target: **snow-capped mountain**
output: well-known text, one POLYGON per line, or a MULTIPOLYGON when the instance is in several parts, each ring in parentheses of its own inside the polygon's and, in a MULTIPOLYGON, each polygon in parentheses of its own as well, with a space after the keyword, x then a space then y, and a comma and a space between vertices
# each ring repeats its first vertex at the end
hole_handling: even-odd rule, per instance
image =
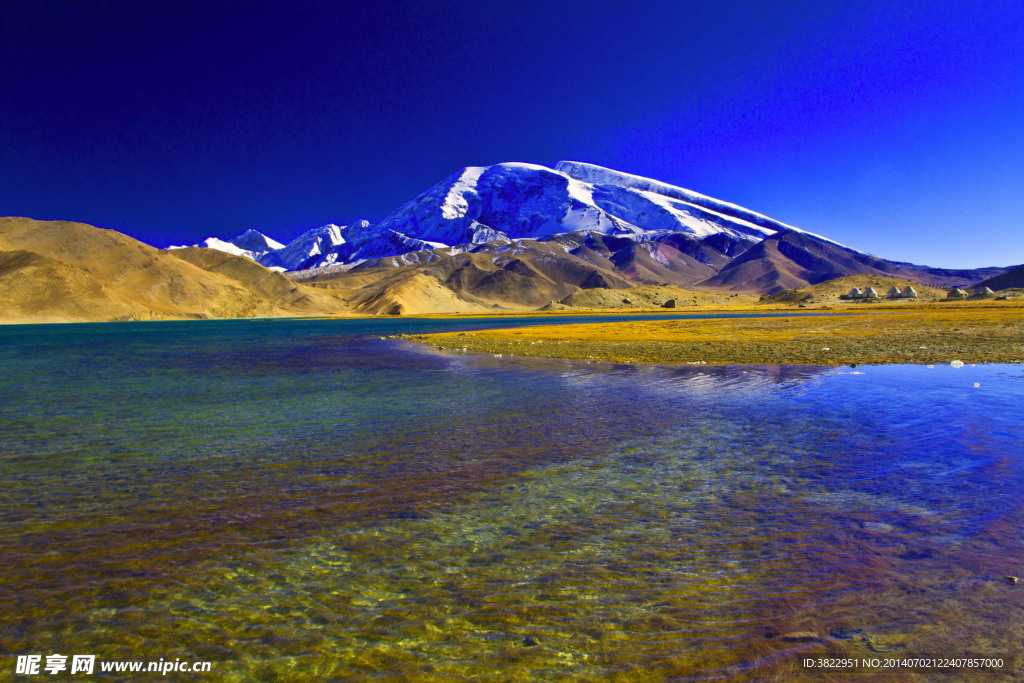
POLYGON ((266 267, 281 267, 289 271, 300 270, 315 266, 306 264, 328 265, 336 261, 337 255, 333 250, 346 242, 342 234, 348 227, 328 224, 307 231, 293 240, 286 246, 263 255, 259 260, 266 267))
POLYGON ((465 167, 403 204, 375 225, 363 219, 345 226, 330 224, 309 230, 284 246, 253 230, 227 242, 212 237, 199 245, 246 256, 272 269, 303 272, 300 278, 320 277, 354 268, 423 266, 461 254, 483 256, 497 268, 524 270, 522 258, 530 260, 529 268, 551 281, 572 282, 576 287, 621 286, 628 282, 697 286, 728 290, 765 292, 854 273, 898 274, 923 281, 940 276, 913 265, 888 262, 734 204, 654 180, 580 162, 562 161, 553 168, 527 163, 502 163, 484 167, 465 167))
MULTIPOLYGON (((209 248, 258 261, 265 255, 285 248, 284 245, 254 229, 251 229, 231 240, 227 241, 214 237, 210 237, 197 244, 191 246, 209 248)), ((185 248, 182 246, 172 246, 168 249, 185 248)))
POLYGON ((229 242, 239 248, 250 252, 256 255, 261 255, 266 253, 284 248, 284 245, 256 230, 251 229, 240 235, 229 242))
POLYGON ((678 234, 700 239, 717 236, 728 242, 754 244, 781 230, 798 230, 764 215, 675 186, 589 164, 564 160, 553 169, 534 164, 508 163, 461 169, 401 206, 376 225, 363 221, 344 228, 338 241, 310 257, 301 267, 306 269, 337 263, 348 263, 447 247, 462 249, 502 240, 545 239, 566 233, 591 232, 623 237, 638 243, 678 234))
POLYGON ((364 220, 345 226, 330 224, 310 230, 284 246, 252 230, 228 242, 212 237, 198 245, 248 256, 269 267, 302 270, 449 247, 460 251, 495 241, 550 238, 567 233, 597 233, 624 238, 634 242, 659 241, 673 234, 703 240, 712 236, 725 243, 743 243, 740 251, 782 230, 798 230, 754 211, 661 182, 581 162, 561 161, 554 169, 528 163, 504 163, 483 167, 465 167, 399 207, 376 225, 364 220))

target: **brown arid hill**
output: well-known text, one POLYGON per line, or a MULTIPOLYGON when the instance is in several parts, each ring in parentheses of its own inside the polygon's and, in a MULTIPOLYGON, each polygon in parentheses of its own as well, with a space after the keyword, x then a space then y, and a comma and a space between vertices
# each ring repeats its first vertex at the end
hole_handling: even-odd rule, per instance
POLYGON ((363 314, 394 315, 433 313, 461 313, 490 311, 492 307, 483 302, 470 297, 461 297, 429 275, 421 272, 409 272, 402 271, 401 276, 389 279, 363 291, 357 292, 353 298, 354 310, 363 314))
POLYGON ((653 308, 675 298, 678 306, 742 304, 735 296, 759 296, 856 275, 895 279, 925 291, 927 283, 943 277, 958 285, 982 279, 976 272, 948 271, 886 261, 797 231, 782 231, 758 244, 736 243, 679 235, 638 243, 622 237, 585 232, 567 233, 541 240, 502 240, 476 245, 467 253, 441 249, 373 259, 353 267, 335 266, 290 274, 295 280, 339 292, 356 312, 372 314, 475 312, 502 310, 589 308, 653 308))
POLYGON ((330 289, 340 293, 355 312, 375 314, 441 313, 536 309, 583 289, 604 288, 628 289, 635 284, 617 271, 611 262, 593 263, 567 253, 556 243, 524 240, 521 244, 498 253, 488 252, 451 254, 443 250, 376 259, 347 270, 304 271, 293 275, 298 281, 319 289, 330 289))
POLYGON ((710 278, 699 283, 699 287, 714 290, 718 289, 733 292, 771 294, 780 290, 796 289, 854 274, 901 275, 901 268, 893 262, 858 252, 795 230, 780 230, 736 258, 710 278))
MULTIPOLYGON (((454 253, 448 248, 374 259, 343 273, 344 267, 292 275, 302 280, 349 279, 375 271, 389 283, 406 276, 393 273, 383 276, 383 269, 412 270, 428 275, 474 306, 479 301, 502 308, 515 309, 554 306, 576 292, 603 289, 624 290, 647 285, 674 286, 708 293, 760 295, 798 288, 856 274, 894 277, 933 287, 971 286, 984 278, 1000 273, 1002 269, 955 270, 932 268, 881 259, 800 231, 784 230, 758 243, 715 236, 702 238, 677 233, 638 243, 626 237, 589 232, 571 232, 537 240, 500 240, 471 246, 470 251, 454 253)), ((615 300, 616 295, 594 295, 599 299, 615 300)))
MULTIPOLYGON (((154 319, 342 315, 394 315, 573 309, 656 308, 674 298, 676 306, 749 304, 741 298, 800 288, 856 274, 868 277, 896 277, 919 288, 931 278, 944 278, 959 285, 981 280, 980 271, 946 271, 881 260, 804 233, 784 230, 758 244, 716 236, 701 238, 679 234, 637 243, 625 237, 587 232, 566 233, 539 240, 497 240, 468 248, 442 248, 373 259, 354 265, 338 265, 283 275, 245 258, 206 248, 159 250, 119 233, 71 222, 0 218, 0 322, 89 321, 154 319)), ((837 291, 863 285, 840 281, 837 291)))
POLYGON ((331 293, 305 287, 244 258, 198 249, 164 251, 156 249, 113 230, 103 230, 85 224, 63 221, 40 221, 18 217, 0 217, 0 322, 57 322, 318 315, 340 312, 340 301, 331 293))
POLYGON ((995 291, 1024 288, 1024 265, 1020 265, 1001 274, 979 283, 977 286, 986 286, 995 291))
POLYGON ((855 274, 884 276, 908 280, 913 284, 934 287, 972 287, 981 280, 1003 272, 1001 268, 984 268, 965 270, 935 268, 907 263, 890 261, 844 247, 810 234, 784 229, 743 252, 709 278, 694 283, 698 289, 751 293, 773 294, 782 290, 799 288, 855 274))
POLYGON ((329 313, 337 312, 342 303, 338 298, 327 293, 299 284, 282 274, 268 269, 250 259, 211 249, 191 247, 171 250, 167 253, 207 271, 230 279, 244 287, 253 295, 267 301, 284 310, 308 313, 318 312, 329 313))
POLYGON ((911 280, 877 275, 857 274, 833 279, 814 285, 780 291, 762 298, 762 303, 772 303, 814 305, 830 305, 839 304, 855 306, 881 302, 904 304, 915 301, 911 299, 888 299, 885 294, 894 286, 902 290, 910 285, 918 294, 918 301, 937 301, 946 299, 947 290, 930 287, 911 280), (848 300, 841 298, 854 288, 864 290, 870 287, 874 288, 881 298, 875 301, 867 300, 848 300))
POLYGON ((635 242, 625 237, 595 233, 569 233, 556 236, 538 244, 560 246, 551 253, 554 259, 573 257, 615 274, 617 278, 626 280, 631 284, 656 284, 686 287, 712 275, 730 260, 709 243, 682 235, 669 235, 658 241, 635 242))
POLYGON ((551 306, 551 310, 620 308, 627 309, 673 309, 706 306, 718 307, 745 304, 749 305, 757 302, 757 297, 743 294, 728 294, 701 292, 673 286, 643 285, 627 290, 591 289, 575 292, 559 302, 557 306, 551 306))
POLYGON ((472 252, 453 253, 443 249, 375 259, 351 268, 338 267, 292 273, 292 278, 316 287, 338 290, 356 312, 378 314, 468 312, 507 310, 582 308, 646 308, 659 306, 674 298, 679 306, 735 303, 734 292, 696 292, 687 288, 729 262, 729 257, 707 244, 679 237, 658 244, 593 233, 569 233, 545 240, 502 241, 475 246, 472 252), (424 291, 413 296, 415 282, 424 291))

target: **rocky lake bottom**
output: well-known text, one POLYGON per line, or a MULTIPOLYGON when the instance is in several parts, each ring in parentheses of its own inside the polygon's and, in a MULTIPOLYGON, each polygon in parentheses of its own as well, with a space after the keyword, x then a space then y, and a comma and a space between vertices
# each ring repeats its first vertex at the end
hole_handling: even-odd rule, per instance
MULTIPOLYGON (((806 658, 915 657, 970 654, 1009 659, 1024 641, 1024 589, 1007 578, 1022 573, 1024 367, 1015 365, 819 367, 767 366, 682 367, 604 364, 455 353, 381 337, 486 325, 477 321, 321 321, 277 320, 0 327, 0 597, 0 671, 12 675, 18 654, 95 654, 98 660, 195 660, 212 662, 211 680, 822 680, 800 663, 806 658)), ((858 680, 963 680, 974 672, 861 671, 858 680)))

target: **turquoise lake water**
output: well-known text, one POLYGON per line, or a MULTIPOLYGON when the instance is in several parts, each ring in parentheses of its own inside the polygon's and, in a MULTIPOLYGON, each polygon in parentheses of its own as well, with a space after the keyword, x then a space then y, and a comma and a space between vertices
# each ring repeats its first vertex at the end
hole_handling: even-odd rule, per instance
MULTIPOLYGON (((10 676, 18 654, 95 654, 99 659, 212 661, 214 672, 195 680, 819 680, 800 668, 803 656, 873 657, 979 653, 1006 657, 1024 641, 1024 589, 1005 578, 1023 574, 1024 366, 684 367, 625 366, 450 353, 380 336, 495 324, 473 320, 288 321, 277 320, 0 327, 0 678, 10 676)), ((873 672, 856 680, 937 680, 940 674, 873 672)))

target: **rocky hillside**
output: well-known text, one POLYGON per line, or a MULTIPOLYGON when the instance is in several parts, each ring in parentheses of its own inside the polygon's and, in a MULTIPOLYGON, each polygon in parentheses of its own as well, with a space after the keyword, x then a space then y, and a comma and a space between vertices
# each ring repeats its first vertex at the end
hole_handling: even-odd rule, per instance
POLYGON ((334 313, 343 309, 334 295, 298 284, 243 257, 208 249, 159 250, 112 230, 103 230, 80 223, 43 221, 12 217, 0 218, 0 322, 54 322, 273 316, 334 313))
POLYGON ((988 279, 980 282, 978 286, 986 286, 994 291, 1024 288, 1024 265, 1020 265, 988 279))
POLYGON ((888 291, 894 286, 902 290, 910 286, 917 292, 919 301, 937 301, 946 299, 947 290, 930 287, 908 279, 866 274, 857 274, 834 279, 817 284, 793 289, 781 290, 763 298, 762 301, 771 303, 814 304, 843 304, 856 305, 872 302, 863 300, 850 300, 843 298, 855 287, 863 291, 872 288, 882 297, 875 301, 886 301, 898 303, 904 303, 912 300, 906 299, 889 300, 886 296, 888 291))

